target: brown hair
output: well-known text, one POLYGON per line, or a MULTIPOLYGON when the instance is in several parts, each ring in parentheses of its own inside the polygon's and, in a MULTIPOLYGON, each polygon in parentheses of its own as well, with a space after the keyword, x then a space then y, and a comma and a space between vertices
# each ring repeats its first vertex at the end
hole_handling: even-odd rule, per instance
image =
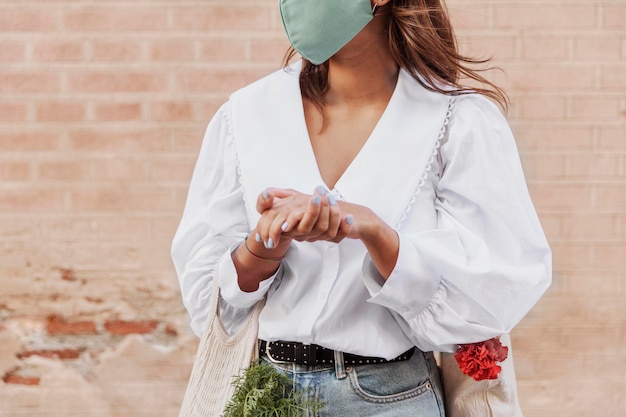
MULTIPOLYGON (((503 90, 478 73, 491 68, 475 69, 469 67, 488 63, 490 59, 477 59, 461 55, 458 50, 457 43, 443 0, 391 0, 384 8, 389 15, 388 39, 392 55, 399 66, 410 74, 422 85, 429 90, 451 95, 469 94, 474 92, 482 94, 496 101, 504 110, 508 109, 508 97, 503 90), (471 87, 460 84, 461 77, 476 82, 485 87, 471 87)), ((313 102, 324 114, 325 94, 328 88, 328 61, 317 66, 303 58, 303 66, 300 75, 300 85, 303 96, 313 102)), ((292 47, 285 56, 283 64, 285 68, 296 53, 292 47)))

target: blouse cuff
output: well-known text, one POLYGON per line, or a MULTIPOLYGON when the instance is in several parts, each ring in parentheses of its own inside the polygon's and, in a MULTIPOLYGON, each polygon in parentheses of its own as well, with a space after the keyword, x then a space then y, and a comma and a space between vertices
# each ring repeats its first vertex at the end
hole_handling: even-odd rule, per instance
POLYGON ((253 292, 245 292, 240 289, 238 282, 238 276, 231 255, 234 250, 236 250, 240 243, 240 241, 229 248, 227 255, 222 257, 218 267, 218 273, 221 296, 229 305, 238 308, 250 308, 264 297, 274 280, 282 271, 282 262, 275 274, 259 283, 259 288, 253 292))
POLYGON ((363 265, 363 281, 371 296, 368 302, 375 303, 394 311, 406 318, 415 317, 427 307, 436 293, 441 281, 441 277, 434 273, 427 267, 428 263, 424 256, 409 239, 400 235, 399 253, 396 265, 389 278, 385 281, 377 270, 370 257, 366 255, 363 265))

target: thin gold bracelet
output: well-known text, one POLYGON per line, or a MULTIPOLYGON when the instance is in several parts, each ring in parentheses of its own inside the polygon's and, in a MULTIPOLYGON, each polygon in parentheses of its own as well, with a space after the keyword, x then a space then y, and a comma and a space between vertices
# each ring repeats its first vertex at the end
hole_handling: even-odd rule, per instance
POLYGON ((249 234, 244 238, 244 246, 248 253, 257 259, 266 262, 282 262, 282 258, 266 258, 259 256, 251 251, 247 243, 247 241, 249 234))

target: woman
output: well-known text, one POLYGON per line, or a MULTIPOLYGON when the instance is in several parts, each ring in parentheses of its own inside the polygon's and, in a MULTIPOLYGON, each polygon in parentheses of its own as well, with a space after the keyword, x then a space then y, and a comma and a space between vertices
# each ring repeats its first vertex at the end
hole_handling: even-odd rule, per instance
POLYGON ((219 279, 221 319, 228 332, 235 332, 258 300, 267 299, 258 323, 262 358, 293 377, 296 386, 323 402, 322 416, 444 416, 442 389, 432 351, 454 351, 457 344, 481 341, 508 333, 539 299, 551 281, 551 254, 528 194, 514 141, 502 115, 486 97, 505 103, 503 92, 488 83, 489 89, 470 89, 459 84, 459 76, 487 82, 465 65, 474 62, 459 55, 445 9, 440 0, 281 0, 281 14, 290 42, 305 59, 234 93, 209 124, 192 180, 185 211, 173 243, 172 253, 193 330, 200 335, 205 328, 212 279, 219 279))

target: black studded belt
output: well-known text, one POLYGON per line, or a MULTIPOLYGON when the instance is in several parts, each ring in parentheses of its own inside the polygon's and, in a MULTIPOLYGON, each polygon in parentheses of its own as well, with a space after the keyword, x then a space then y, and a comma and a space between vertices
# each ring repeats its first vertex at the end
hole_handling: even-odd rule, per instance
MULTIPOLYGON (((308 366, 334 364, 335 360, 335 351, 316 345, 309 345, 296 342, 287 342, 283 341, 269 342, 259 340, 259 355, 266 355, 269 360, 276 363, 294 363, 300 365, 310 365, 308 366)), ((393 362, 404 361, 410 359, 416 349, 414 347, 395 358, 388 360, 377 357, 367 357, 346 353, 343 354, 345 365, 355 365, 378 364, 393 362)))

